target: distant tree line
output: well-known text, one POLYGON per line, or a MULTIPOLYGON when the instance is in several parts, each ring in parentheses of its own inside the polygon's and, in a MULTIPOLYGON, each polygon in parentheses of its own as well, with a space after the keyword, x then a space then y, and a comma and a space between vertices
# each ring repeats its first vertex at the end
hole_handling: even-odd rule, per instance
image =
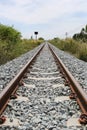
POLYGON ((87 26, 86 24, 85 28, 82 28, 80 33, 74 34, 73 39, 78 40, 83 40, 81 41, 86 42, 87 40, 87 26))
POLYGON ((40 40, 44 41, 44 39, 45 38, 41 37, 37 39, 40 40))

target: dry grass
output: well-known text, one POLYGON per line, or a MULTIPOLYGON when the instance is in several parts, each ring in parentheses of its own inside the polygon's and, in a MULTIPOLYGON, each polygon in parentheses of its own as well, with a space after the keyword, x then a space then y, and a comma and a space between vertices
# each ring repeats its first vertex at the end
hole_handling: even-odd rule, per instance
POLYGON ((21 55, 22 54, 23 54, 34 48, 42 43, 42 41, 38 40, 39 41, 30 40, 24 39, 26 40, 23 40, 19 43, 14 44, 10 43, 11 44, 1 41, 0 42, 0 65, 5 63, 21 55))
POLYGON ((87 62, 87 43, 83 43, 78 41, 76 41, 70 38, 64 40, 56 39, 50 40, 51 43, 57 47, 62 50, 70 53, 74 55, 78 58, 87 62))

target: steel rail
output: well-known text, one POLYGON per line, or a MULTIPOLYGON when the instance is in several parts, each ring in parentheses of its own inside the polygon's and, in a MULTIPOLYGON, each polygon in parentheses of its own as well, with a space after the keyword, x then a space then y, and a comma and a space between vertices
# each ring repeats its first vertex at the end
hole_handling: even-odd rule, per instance
POLYGON ((34 55, 28 62, 20 71, 10 82, 5 88, 5 90, 4 88, 0 95, 0 117, 2 113, 5 109, 9 100, 12 93, 14 93, 14 91, 16 91, 18 87, 18 84, 27 70, 32 63, 35 59, 39 53, 40 53, 44 46, 43 44, 39 49, 34 55))
POLYGON ((87 124, 87 95, 80 85, 75 79, 69 71, 65 66, 63 63, 54 51, 50 44, 49 45, 50 51, 51 51, 57 62, 60 66, 62 70, 64 75, 65 75, 65 79, 67 76, 68 81, 68 85, 69 85, 72 91, 75 95, 75 97, 81 109, 83 114, 81 115, 79 121, 81 122, 79 123, 86 124, 87 124))

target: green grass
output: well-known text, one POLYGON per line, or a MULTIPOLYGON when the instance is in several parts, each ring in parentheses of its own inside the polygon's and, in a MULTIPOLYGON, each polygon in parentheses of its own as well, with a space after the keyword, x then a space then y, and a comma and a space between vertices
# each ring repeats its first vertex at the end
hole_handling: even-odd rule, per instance
POLYGON ((79 41, 75 41, 75 40, 69 38, 64 40, 61 40, 57 38, 55 39, 48 41, 57 47, 62 50, 70 53, 71 54, 72 54, 78 58, 82 60, 87 62, 87 43, 83 43, 79 41))
POLYGON ((20 56, 20 55, 25 53, 31 50, 41 44, 43 41, 39 40, 36 40, 38 41, 23 39, 25 40, 21 40, 21 42, 14 44, 1 41, 0 42, 0 65, 5 63, 15 58, 20 56))

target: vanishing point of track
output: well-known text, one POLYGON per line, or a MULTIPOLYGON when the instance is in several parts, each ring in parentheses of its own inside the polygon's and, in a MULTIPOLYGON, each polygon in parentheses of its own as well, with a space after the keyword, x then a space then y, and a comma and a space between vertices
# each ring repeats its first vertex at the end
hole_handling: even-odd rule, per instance
MULTIPOLYGON (((58 69, 60 72, 60 74, 64 81, 64 85, 67 86, 69 86, 71 90, 70 95, 69 94, 70 99, 76 99, 76 100, 79 105, 81 109, 82 113, 79 119, 79 122, 82 124, 87 124, 87 96, 83 89, 82 88, 72 75, 64 65, 57 55, 56 54, 52 48, 50 44, 46 44, 45 46, 45 43, 31 59, 20 71, 14 78, 5 88, 1 93, 0 96, 0 122, 1 124, 4 123, 5 119, 4 115, 3 117, 3 112, 4 112, 10 99, 13 98, 15 99, 17 97, 16 92, 18 88, 19 90, 20 86, 23 86, 24 84, 23 80, 26 78, 27 78, 27 71, 29 74, 32 69, 33 63, 34 65, 37 58, 37 56, 38 58, 40 53, 41 55, 42 50, 45 48, 49 49, 53 56, 55 60, 56 66, 57 64, 58 69)), ((42 79, 41 80, 45 79, 48 77, 44 78, 42 76, 42 79)), ((45 73, 42 74, 45 75, 46 75, 46 71, 45 73)), ((34 80, 35 78, 36 77, 32 78, 34 80)), ((56 79, 56 78, 57 77, 53 78, 56 79)), ((52 78, 47 78, 50 79, 52 78)), ((56 74, 57 76, 57 73, 56 74)))

